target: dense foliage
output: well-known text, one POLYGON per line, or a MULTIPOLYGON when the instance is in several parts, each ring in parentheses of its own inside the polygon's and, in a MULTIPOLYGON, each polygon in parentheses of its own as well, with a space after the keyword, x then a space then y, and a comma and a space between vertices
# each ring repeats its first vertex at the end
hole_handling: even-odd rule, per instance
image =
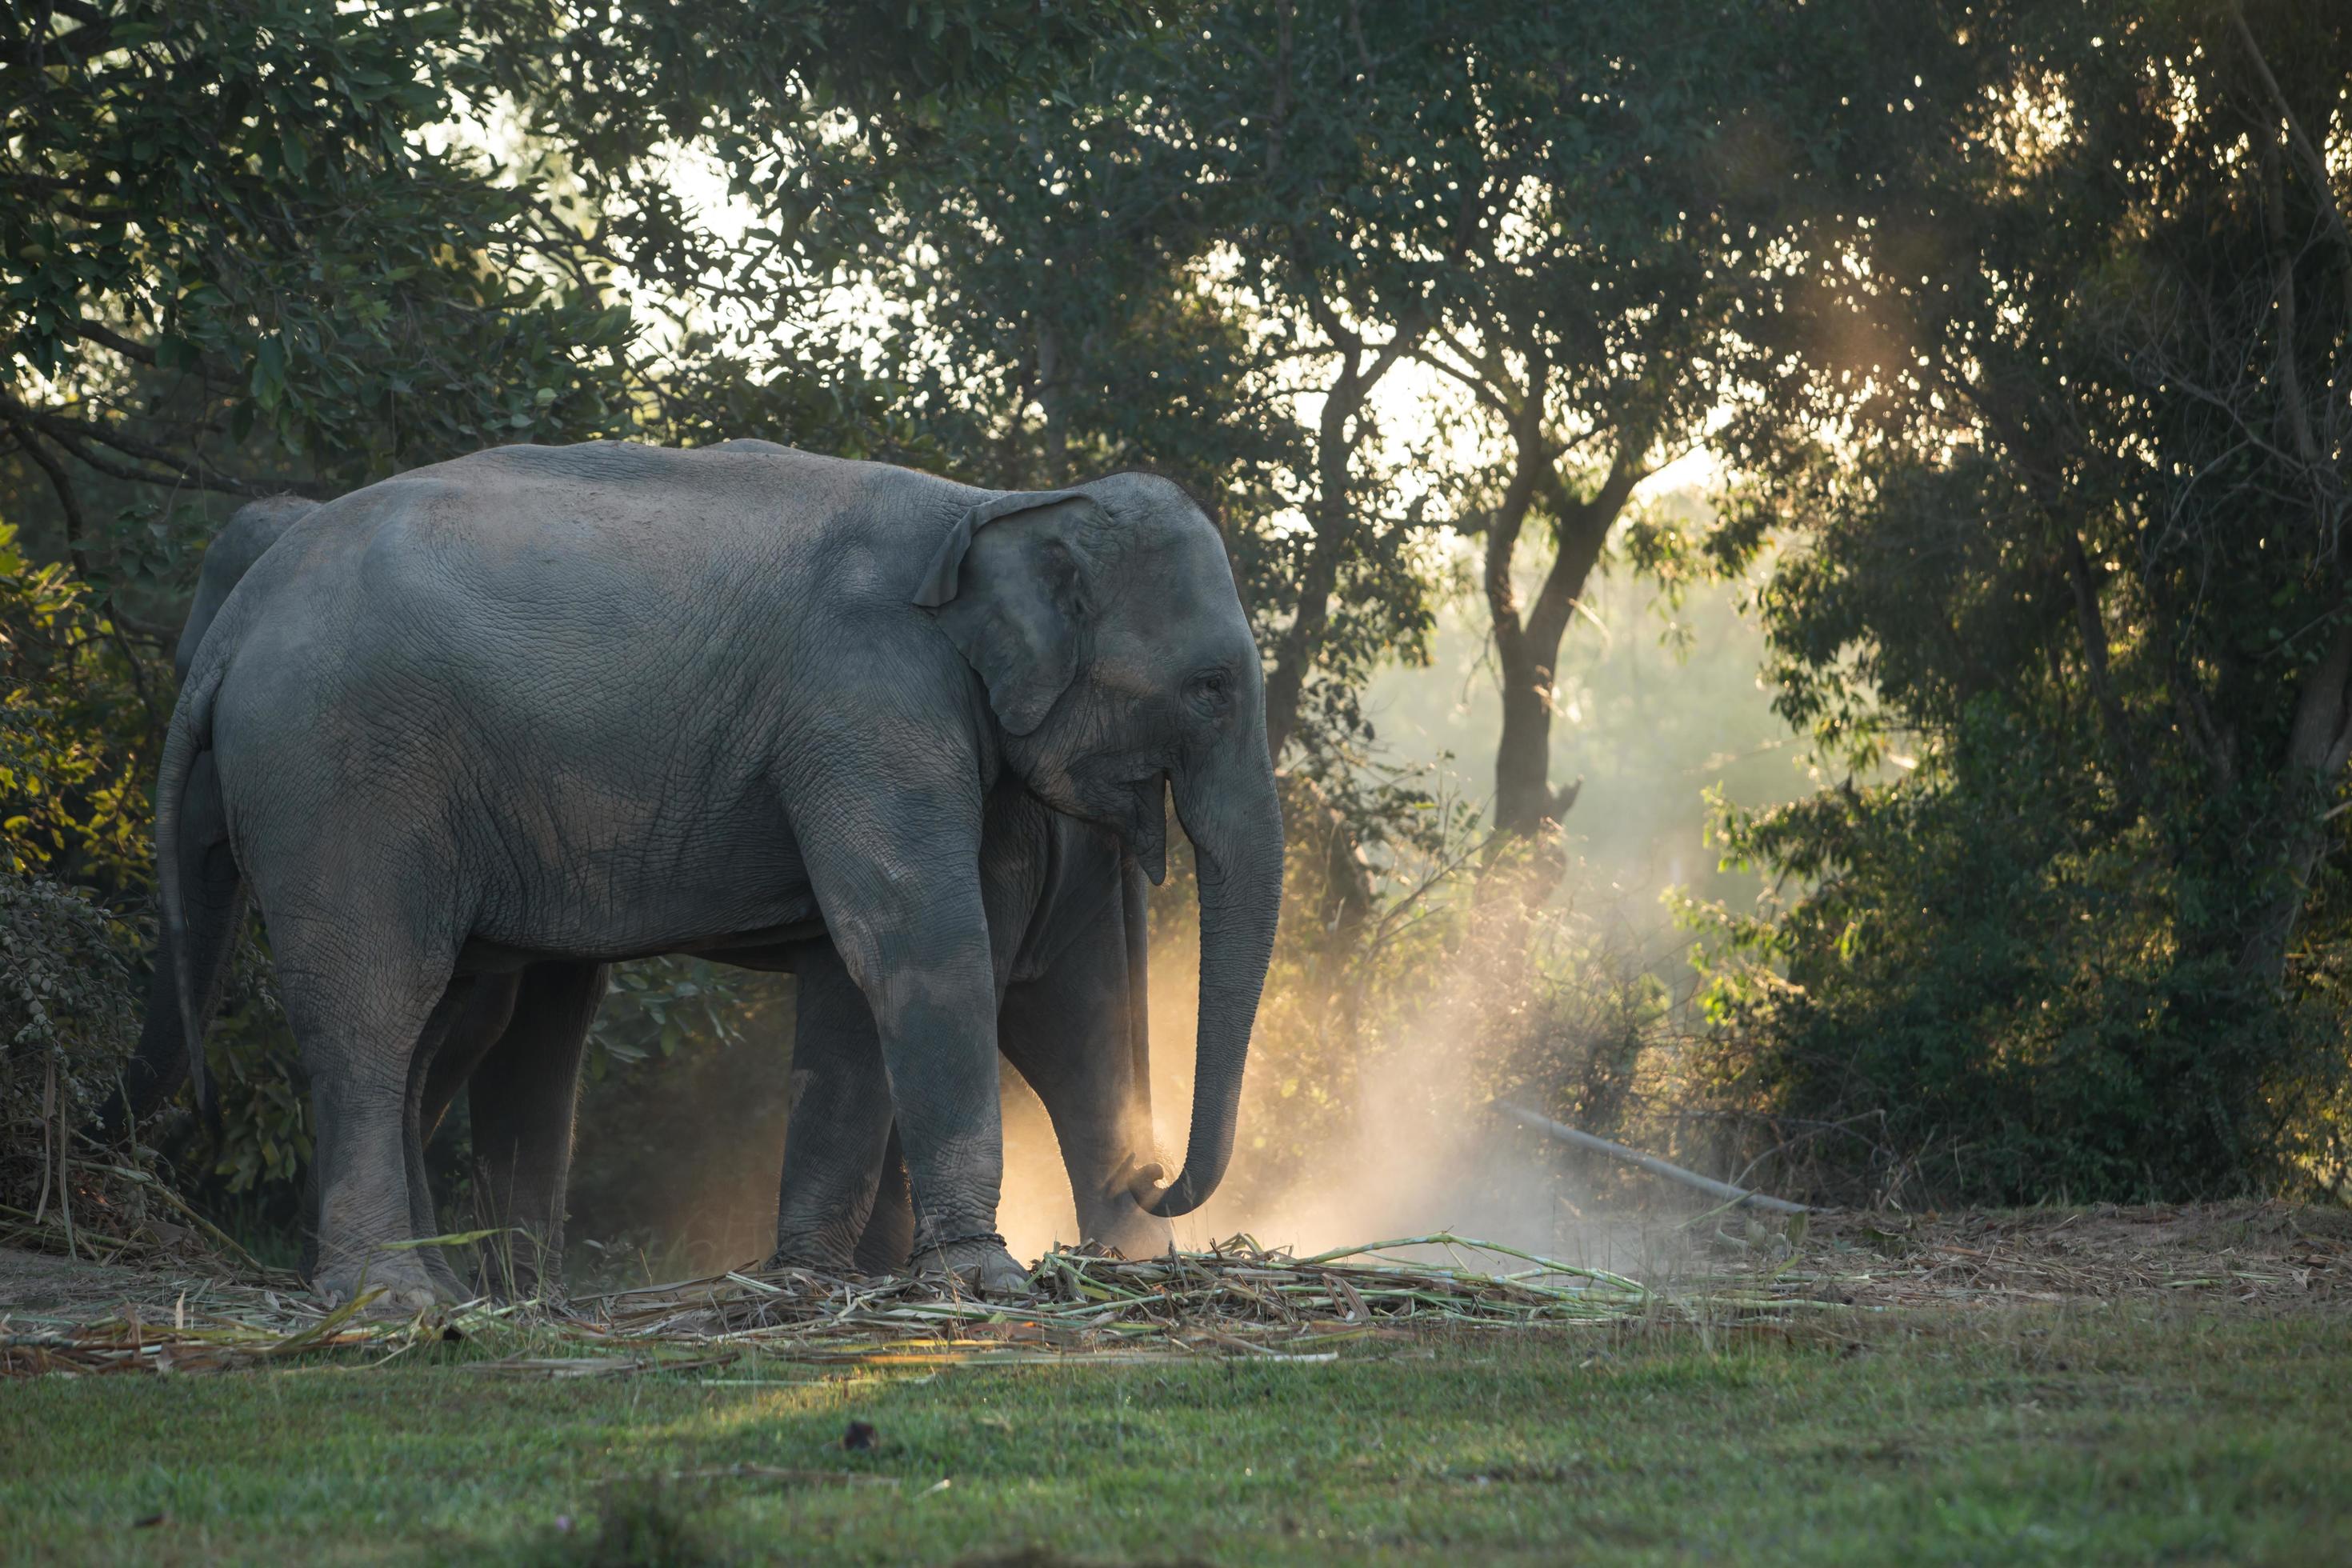
POLYGON ((2336 849, 2352 728, 2352 184, 2343 150, 2352 131, 2352 19, 2323 6, 1907 7, 1849 36, 1839 89, 1888 131, 1846 147, 1804 221, 1813 260, 1779 333, 1803 359, 1786 389, 1811 426, 1748 431, 1759 486, 1723 542, 1734 551, 1772 531, 1793 543, 1760 599, 1784 713, 1851 772, 1848 781, 1791 809, 1726 819, 1728 849, 1801 883, 1784 912, 1728 924, 1754 963, 1727 971, 1717 994, 1752 1094, 1822 1119, 1871 1112, 1885 1161, 1927 1167, 1931 1188, 1978 1198, 2137 1197, 2221 1190, 2279 1176, 2341 1079, 2347 908, 2336 849), (1805 440, 1835 420, 1834 445, 1805 440))

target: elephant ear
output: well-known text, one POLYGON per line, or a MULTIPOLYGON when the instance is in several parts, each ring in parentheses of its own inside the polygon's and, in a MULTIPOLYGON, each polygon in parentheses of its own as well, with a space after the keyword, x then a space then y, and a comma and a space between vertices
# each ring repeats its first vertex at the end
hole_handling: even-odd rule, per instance
POLYGON ((1076 674, 1081 625, 1089 610, 1088 575, 1092 565, 1079 542, 1082 529, 1101 518, 1097 502, 1081 491, 1055 490, 1002 495, 971 508, 943 540, 913 598, 914 605, 934 610, 940 626, 982 678, 994 712, 1011 734, 1024 735, 1035 730, 1076 674))

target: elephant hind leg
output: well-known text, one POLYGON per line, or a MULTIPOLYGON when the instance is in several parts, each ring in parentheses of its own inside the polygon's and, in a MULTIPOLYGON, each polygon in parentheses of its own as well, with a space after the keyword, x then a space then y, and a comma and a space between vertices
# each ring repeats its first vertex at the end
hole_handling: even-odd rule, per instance
POLYGON ((485 1241, 482 1252, 485 1289, 513 1300, 560 1291, 563 1224, 580 1073, 588 1032, 606 986, 607 966, 591 963, 545 961, 524 970, 513 998, 511 1019, 472 1074, 469 1094, 477 1189, 483 1224, 503 1232, 485 1241))
MULTIPOLYGON (((898 1150, 890 1094, 876 1024, 865 995, 831 948, 819 945, 797 962, 793 1081, 794 1090, 779 1192, 776 1248, 769 1267, 803 1267, 834 1273, 862 1267, 857 1258, 885 1178, 884 1158, 898 1150)), ((907 1246, 912 1247, 911 1202, 908 1198, 907 1246)))
POLYGON ((313 1290, 331 1302, 347 1300, 362 1287, 386 1290, 388 1305, 399 1310, 423 1306, 448 1292, 415 1248, 408 1158, 412 1120, 411 1067, 448 985, 452 951, 420 937, 403 921, 343 911, 338 915, 273 921, 280 987, 309 1082, 315 1131, 316 1256, 309 1275, 313 1290))

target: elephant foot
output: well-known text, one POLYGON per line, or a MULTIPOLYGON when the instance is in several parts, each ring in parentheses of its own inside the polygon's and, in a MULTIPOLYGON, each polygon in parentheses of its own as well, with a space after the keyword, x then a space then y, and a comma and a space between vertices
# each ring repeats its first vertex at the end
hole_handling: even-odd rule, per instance
POLYGON ((1030 1273, 1012 1258, 999 1237, 986 1235, 954 1239, 941 1246, 920 1249, 913 1261, 918 1278, 950 1279, 960 1288, 978 1296, 1003 1299, 1027 1294, 1030 1273))
POLYGON ((331 1265, 319 1270, 310 1280, 310 1290, 320 1305, 332 1312, 361 1295, 371 1297, 361 1310, 361 1315, 373 1318, 404 1318, 456 1300, 456 1293, 440 1285, 422 1264, 408 1257, 392 1264, 380 1257, 374 1266, 331 1265))
POLYGON ((764 1273, 795 1269, 835 1279, 860 1271, 855 1268, 849 1248, 819 1241, 796 1238, 790 1241, 780 1239, 775 1249, 759 1268, 764 1273))

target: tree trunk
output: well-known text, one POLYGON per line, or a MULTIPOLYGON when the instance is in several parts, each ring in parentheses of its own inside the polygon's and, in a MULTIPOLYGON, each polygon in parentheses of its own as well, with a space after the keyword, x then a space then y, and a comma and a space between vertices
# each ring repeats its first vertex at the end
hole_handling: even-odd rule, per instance
POLYGON ((1338 381, 1327 395, 1318 428, 1317 491, 1309 516, 1311 532, 1295 616, 1277 645, 1274 668, 1266 682, 1266 720, 1270 752, 1279 767, 1284 746, 1295 731, 1306 679, 1317 658, 1337 584, 1347 535, 1352 523, 1351 458, 1361 432, 1360 415, 1372 387, 1395 356, 1385 353, 1370 377, 1359 376, 1356 353, 1349 351, 1338 381))
POLYGON ((2241 982, 2274 989, 2284 984, 2285 964, 2294 932, 2309 898, 2310 885, 2331 837, 2319 809, 2352 754, 2352 620, 2338 627, 2324 657, 2305 675, 2280 784, 2291 826, 2284 835, 2272 873, 2277 881, 2251 921, 2237 966, 2241 982))
POLYGON ((1549 785, 1549 741, 1557 660, 1567 628, 1617 518, 1642 476, 1639 438, 1626 437, 1599 491, 1585 500, 1570 497, 1550 470, 1549 455, 1540 445, 1523 443, 1517 469, 1486 542, 1485 577, 1503 685, 1503 723, 1496 753, 1495 828, 1502 839, 1532 839, 1558 822, 1575 799, 1575 785, 1556 794, 1549 785), (1555 558, 1524 620, 1519 613, 1511 564, 1521 525, 1538 491, 1544 493, 1555 513, 1555 558))

